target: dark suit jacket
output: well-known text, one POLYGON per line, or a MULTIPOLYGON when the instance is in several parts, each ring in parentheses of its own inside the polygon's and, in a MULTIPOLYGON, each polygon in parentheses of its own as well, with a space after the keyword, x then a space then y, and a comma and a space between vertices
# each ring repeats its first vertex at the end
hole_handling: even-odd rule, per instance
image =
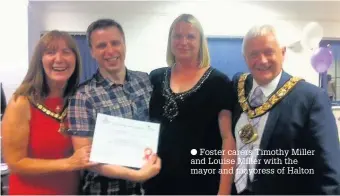
MULTIPOLYGON (((256 167, 257 171, 275 172, 272 174, 255 174, 252 186, 255 194, 340 194, 340 151, 339 138, 335 120, 331 108, 331 104, 326 92, 319 88, 311 84, 301 80, 288 95, 278 103, 275 107, 271 109, 267 120, 260 145, 260 149, 269 150, 289 150, 289 154, 286 158, 296 159, 297 164, 286 164, 285 161, 285 156, 271 155, 259 155, 258 159, 262 159, 260 163, 256 167), (304 149, 309 150, 315 155, 292 155, 292 149, 304 149), (301 168, 310 169, 310 174, 292 174, 292 170, 301 168), (265 164, 264 159, 268 160, 274 158, 279 158, 283 164, 265 164), (276 173, 277 169, 285 167, 285 173, 280 175, 276 173), (288 167, 290 167, 290 174, 288 174, 288 167)), ((242 111, 240 105, 236 104, 233 115, 233 131, 242 111)), ((277 89, 281 87, 287 81, 292 77, 288 74, 283 72, 279 83, 277 89)), ((253 78, 249 75, 246 81, 246 95, 247 97, 252 87, 253 78)), ((235 94, 237 90, 237 84, 240 74, 236 74, 233 79, 235 94)))

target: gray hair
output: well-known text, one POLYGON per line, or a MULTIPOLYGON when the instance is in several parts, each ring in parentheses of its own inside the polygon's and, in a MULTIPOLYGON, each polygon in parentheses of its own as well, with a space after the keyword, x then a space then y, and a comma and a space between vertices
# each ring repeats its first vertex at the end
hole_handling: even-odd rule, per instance
POLYGON ((260 36, 264 36, 270 34, 274 36, 279 43, 280 46, 280 43, 278 39, 276 30, 275 29, 272 25, 264 24, 266 25, 253 26, 246 34, 243 40, 242 47, 242 54, 244 54, 246 45, 246 42, 251 39, 260 36))

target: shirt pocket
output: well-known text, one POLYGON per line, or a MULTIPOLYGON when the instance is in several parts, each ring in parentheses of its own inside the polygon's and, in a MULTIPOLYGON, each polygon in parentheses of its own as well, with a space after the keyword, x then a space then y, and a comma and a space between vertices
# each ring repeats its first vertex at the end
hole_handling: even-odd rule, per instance
POLYGON ((146 88, 136 91, 134 98, 132 100, 133 109, 135 110, 134 114, 134 119, 146 121, 149 120, 149 104, 151 96, 152 91, 152 87, 151 86, 147 86, 146 88))
POLYGON ((109 100, 107 101, 103 101, 97 108, 97 112, 100 113, 109 115, 114 116, 122 116, 122 113, 120 104, 115 100, 109 100))

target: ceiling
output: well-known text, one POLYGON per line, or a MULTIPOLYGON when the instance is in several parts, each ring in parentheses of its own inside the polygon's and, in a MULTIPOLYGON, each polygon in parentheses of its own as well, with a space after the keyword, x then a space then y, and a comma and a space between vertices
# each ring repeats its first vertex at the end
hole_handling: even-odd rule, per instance
MULTIPOLYGON (((202 4, 203 7, 207 5, 211 6, 215 4, 223 4, 224 7, 232 9, 234 2, 224 1, 225 2, 211 0, 211 1, 158 1, 103 1, 99 2, 91 1, 46 1, 30 0, 30 5, 32 6, 39 7, 46 11, 79 11, 100 12, 104 10, 108 11, 109 10, 121 12, 130 11, 141 13, 154 13, 163 14, 170 13, 176 9, 177 9, 176 4, 188 4, 192 5, 193 2, 196 4, 202 4)), ((253 5, 270 10, 280 19, 310 20, 321 21, 340 21, 340 1, 240 1, 236 2, 249 5, 253 5)))

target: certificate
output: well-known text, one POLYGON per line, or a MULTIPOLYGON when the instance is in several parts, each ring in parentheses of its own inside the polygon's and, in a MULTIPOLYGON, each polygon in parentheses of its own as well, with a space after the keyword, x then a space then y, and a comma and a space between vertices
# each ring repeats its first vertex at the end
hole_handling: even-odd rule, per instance
POLYGON ((97 116, 90 157, 90 161, 97 162, 136 168, 141 168, 144 164, 151 153, 157 153, 160 124, 134 120, 98 113, 97 116))

